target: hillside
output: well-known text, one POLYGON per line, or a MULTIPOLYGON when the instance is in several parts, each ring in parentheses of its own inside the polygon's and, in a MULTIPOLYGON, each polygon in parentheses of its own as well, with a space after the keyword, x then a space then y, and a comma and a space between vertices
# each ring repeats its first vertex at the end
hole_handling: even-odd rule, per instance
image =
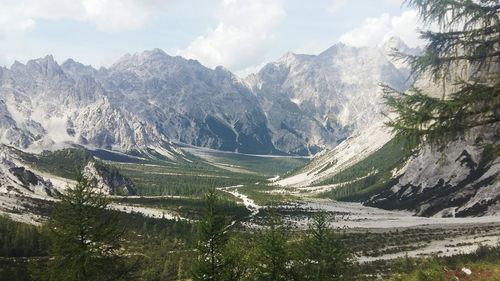
POLYGON ((499 157, 498 147, 483 139, 488 137, 477 133, 464 139, 456 140, 441 150, 428 145, 415 147, 403 139, 391 139, 391 134, 373 134, 385 130, 375 125, 346 140, 334 149, 321 154, 304 167, 276 182, 283 189, 301 196, 316 196, 348 201, 359 201, 367 205, 392 210, 397 209, 410 211, 420 216, 477 216, 498 214, 500 209, 499 157))

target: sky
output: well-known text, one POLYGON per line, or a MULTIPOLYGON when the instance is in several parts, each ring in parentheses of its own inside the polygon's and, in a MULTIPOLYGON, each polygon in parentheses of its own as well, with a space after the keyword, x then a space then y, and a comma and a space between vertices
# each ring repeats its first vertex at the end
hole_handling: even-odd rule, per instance
POLYGON ((60 64, 68 58, 97 67, 111 65, 124 54, 159 48, 171 55, 178 55, 199 60, 203 64, 211 68, 221 65, 240 75, 255 72, 266 63, 277 59, 287 52, 317 54, 340 41, 352 46, 375 46, 392 36, 399 36, 411 47, 419 45, 417 30, 420 26, 416 12, 402 5, 402 0, 0 0, 0 65, 9 66, 16 60, 21 62, 51 54, 60 64))

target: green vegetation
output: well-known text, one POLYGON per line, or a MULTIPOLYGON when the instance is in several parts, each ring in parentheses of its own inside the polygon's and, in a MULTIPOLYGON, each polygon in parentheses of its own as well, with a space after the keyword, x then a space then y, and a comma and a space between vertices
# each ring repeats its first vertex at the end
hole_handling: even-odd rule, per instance
MULTIPOLYGON (((320 272, 321 257, 327 257, 331 254, 342 256, 342 253, 376 257, 381 255, 412 250, 409 246, 429 245, 430 241, 439 240, 447 241, 455 237, 470 235, 497 237, 498 233, 498 225, 471 226, 441 229, 423 228, 393 230, 384 232, 363 230, 354 230, 333 231, 311 223, 309 230, 295 229, 284 224, 286 217, 292 214, 297 217, 292 208, 285 212, 279 209, 271 208, 262 216, 263 228, 249 229, 243 227, 238 223, 227 229, 228 238, 222 248, 227 280, 259 280, 256 263, 267 262, 263 256, 270 243, 276 246, 271 254, 283 251, 285 259, 287 280, 312 280, 311 273, 320 272), (281 235, 271 232, 272 220, 281 235), (280 235, 286 236, 285 243, 278 243, 280 235), (319 231, 332 238, 320 239, 319 231), (346 253, 341 249, 350 249, 346 253), (332 249, 336 249, 331 253, 327 251, 332 249)), ((129 214, 106 210, 106 216, 116 217, 119 226, 124 232, 122 242, 130 262, 137 262, 133 272, 138 280, 150 281, 155 280, 188 280, 193 277, 191 271, 198 257, 196 249, 199 244, 196 223, 184 221, 148 218, 138 214, 129 214)), ((373 276, 379 276, 379 280, 397 279, 392 280, 420 280, 403 278, 413 278, 417 271, 432 271, 436 263, 444 273, 449 272, 459 274, 462 267, 468 267, 474 272, 489 274, 481 279, 476 274, 470 279, 459 280, 497 280, 492 277, 497 273, 500 265, 499 248, 482 247, 474 253, 465 255, 459 254, 451 258, 402 258, 394 260, 372 262, 348 266, 346 275, 337 280, 375 280, 373 276)), ((22 243, 34 248, 26 252, 29 258, 0 257, 0 280, 32 280, 28 273, 33 266, 46 264, 48 241, 39 243, 22 243)), ((34 229, 33 236, 39 239, 44 236, 41 228, 20 223, 4 218, 2 225, 10 225, 22 228, 27 227, 34 229)), ((221 207, 225 204, 216 204, 218 212, 224 214, 224 222, 232 219, 225 215, 229 212, 221 207)), ((331 270, 343 272, 342 263, 331 270)), ((323 259, 336 265, 336 258, 323 259)), ((315 220, 317 213, 311 211, 308 215, 315 220)), ((6 243, 6 249, 13 247, 11 243, 6 243)), ((328 214, 328 221, 333 220, 332 214, 328 214)), ((2 229, 11 233, 11 227, 2 229)), ((218 201, 226 200, 219 197, 218 201)), ((326 268, 331 269, 330 264, 326 268)))
POLYGON ((51 174, 70 179, 76 179, 78 175, 89 161, 93 159, 92 155, 84 149, 80 148, 76 149, 70 148, 72 149, 65 149, 54 151, 46 151, 39 155, 31 155, 25 154, 23 158, 40 170, 51 174))
POLYGON ((254 255, 254 259, 253 270, 257 280, 270 280, 283 281, 290 280, 292 274, 291 269, 287 267, 292 259, 291 251, 287 246, 290 234, 288 230, 281 219, 273 214, 271 214, 267 219, 266 226, 268 227, 267 230, 260 233, 260 238, 256 244, 256 252, 254 255))
MULTIPOLYGON (((123 197, 119 198, 112 198, 113 202, 121 203, 130 205, 134 205, 150 207, 162 209, 175 213, 182 217, 197 220, 201 219, 205 214, 205 200, 201 198, 166 198, 160 197, 138 198, 123 197)), ((221 209, 230 220, 241 220, 249 215, 249 211, 243 206, 236 203, 233 197, 224 197, 226 198, 221 198, 216 202, 217 208, 221 209)), ((224 195, 227 193, 219 193, 224 195)))
POLYGON ((406 136, 416 140, 444 146, 451 140, 464 137, 467 132, 474 128, 481 127, 484 134, 494 134, 500 118, 498 112, 500 105, 500 77, 498 69, 500 28, 500 10, 498 0, 464 1, 436 0, 406 0, 407 4, 418 11, 422 20, 432 26, 439 26, 438 31, 421 31, 421 37, 427 43, 422 54, 410 55, 396 52, 395 56, 407 62, 416 78, 421 77, 433 79, 436 83, 436 89, 441 89, 441 96, 437 97, 430 89, 428 94, 424 89, 412 88, 407 93, 401 93, 387 86, 385 88, 385 102, 396 117, 388 123, 399 136, 406 136))
POLYGON ((207 205, 204 218, 198 223, 199 230, 197 248, 197 257, 194 263, 193 280, 225 280, 229 281, 248 280, 262 281, 269 280, 351 280, 346 277, 353 267, 350 254, 340 241, 341 236, 334 233, 333 229, 327 228, 325 217, 321 215, 315 217, 309 231, 305 233, 295 232, 271 210, 266 218, 264 227, 254 233, 238 231, 237 227, 231 226, 223 212, 217 208, 216 202, 219 200, 213 191, 206 196, 207 205))
POLYGON ((267 177, 276 175, 276 173, 282 173, 297 166, 305 164, 308 160, 304 158, 272 157, 265 157, 246 155, 233 153, 213 152, 205 152, 210 154, 210 159, 217 159, 217 167, 193 155, 189 156, 190 162, 179 162, 177 163, 158 161, 140 164, 136 163, 110 163, 118 169, 120 173, 132 179, 137 189, 137 194, 143 196, 156 196, 175 195, 201 197, 212 188, 225 187, 239 185, 253 185, 257 183, 263 183, 267 182, 267 177), (227 169, 223 168, 225 165, 227 169))
POLYGON ((210 152, 205 152, 213 162, 231 167, 243 169, 251 172, 257 174, 268 177, 272 177, 283 174, 290 171, 303 166, 309 162, 309 158, 299 157, 291 157, 269 156, 260 156, 243 154, 219 152, 212 151, 210 152))
POLYGON ((187 153, 185 158, 174 162, 149 153, 150 158, 136 158, 122 154, 99 150, 95 151, 88 151, 82 148, 70 148, 51 152, 47 151, 39 155, 35 155, 19 152, 25 161, 42 171, 58 176, 74 180, 89 161, 95 161, 97 168, 105 170, 110 175, 118 174, 132 180, 135 188, 134 192, 138 195, 145 196, 153 196, 176 195, 201 197, 212 188, 240 185, 249 185, 261 182, 266 182, 267 177, 276 175, 305 164, 309 159, 303 158, 277 157, 263 157, 233 153, 213 152, 205 152, 218 161, 217 166, 191 154, 187 153), (94 159, 94 155, 108 160, 103 161, 94 159))
POLYGON ((411 259, 409 258, 401 259, 395 262, 395 271, 400 271, 391 275, 391 281, 447 281, 456 280, 479 281, 496 281, 500 280, 500 246, 495 247, 485 246, 480 246, 474 253, 457 255, 452 257, 438 257, 423 259, 411 259), (470 269, 470 276, 462 271, 462 268, 470 269))
POLYGON ((264 181, 264 178, 250 174, 238 174, 195 164, 189 165, 158 165, 154 166, 150 165, 132 164, 113 164, 121 173, 129 178, 134 182, 138 195, 149 196, 179 195, 201 197, 209 190, 218 187, 235 186, 233 185, 253 183, 257 181, 264 181))
POLYGON ((50 258, 42 270, 34 270, 38 280, 131 280, 131 267, 126 256, 127 251, 123 246, 124 231, 118 226, 118 217, 106 211, 109 202, 104 194, 96 192, 95 182, 80 177, 74 187, 67 188, 60 201, 55 204, 53 212, 47 224, 48 232, 48 238, 50 242, 49 254, 50 258))
POLYGON ((411 154, 413 146, 405 137, 400 137, 391 140, 381 148, 370 155, 361 161, 346 169, 336 174, 332 177, 316 184, 317 185, 340 184, 338 187, 322 194, 321 196, 339 200, 352 201, 362 201, 368 199, 374 194, 378 193, 389 185, 393 177, 392 173, 394 169, 400 168, 411 154))
POLYGON ((227 280, 226 265, 226 258, 224 254, 224 250, 229 238, 229 234, 227 231, 230 222, 223 212, 218 206, 219 199, 214 191, 212 190, 205 195, 205 208, 204 217, 198 222, 198 235, 197 252, 198 257, 195 262, 193 268, 193 280, 197 281, 214 280, 227 280))
POLYGON ((38 227, 26 224, 14 222, 4 215, 0 215, 0 257, 15 257, 38 256, 45 255, 46 251, 45 250, 46 246, 42 238, 41 231, 38 227))
POLYGON ((237 188, 240 193, 247 195, 251 199, 258 205, 267 206, 272 205, 283 204, 289 201, 297 200, 297 198, 291 195, 280 193, 275 193, 276 188, 275 187, 263 184, 249 184, 237 188))
POLYGON ((319 213, 314 216, 306 237, 303 243, 306 247, 301 249, 305 256, 305 262, 302 264, 305 280, 317 281, 330 280, 345 280, 352 279, 351 265, 353 258, 352 253, 347 250, 341 240, 341 236, 328 227, 328 217, 323 213, 319 213))

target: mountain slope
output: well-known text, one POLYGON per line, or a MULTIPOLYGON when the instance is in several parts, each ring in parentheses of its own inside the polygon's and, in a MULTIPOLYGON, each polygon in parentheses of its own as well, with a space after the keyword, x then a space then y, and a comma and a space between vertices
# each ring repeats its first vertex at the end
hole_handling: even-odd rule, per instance
POLYGON ((306 187, 316 185, 342 171, 363 160, 391 140, 392 136, 388 129, 384 126, 382 121, 378 121, 371 125, 356 132, 333 149, 324 151, 317 155, 308 165, 297 171, 292 175, 280 180, 276 182, 277 185, 285 187, 306 187))
POLYGON ((2 125, 3 143, 21 148, 41 149, 48 148, 65 143, 77 143, 92 146, 125 150, 150 145, 155 145, 165 138, 139 116, 123 109, 109 102, 109 95, 94 78, 87 76, 73 77, 65 73, 62 67, 56 63, 50 55, 42 59, 32 60, 25 65, 16 62, 10 69, 4 69, 0 78, 0 91, 2 98, 0 104, 0 109, 4 113, 0 118, 0 124, 2 125))
POLYGON ((366 202, 367 205, 391 209, 414 209, 417 215, 426 216, 438 215, 443 216, 463 216, 497 214, 500 210, 500 162, 498 145, 483 143, 478 135, 477 135, 463 140, 457 140, 448 144, 444 151, 437 151, 429 146, 425 146, 418 151, 395 176, 394 182, 384 191, 376 195, 366 202))
POLYGON ((388 84, 398 89, 405 89, 407 85, 407 70, 399 69, 391 62, 383 48, 355 48, 340 43, 335 45, 316 56, 289 53, 276 62, 268 64, 258 73, 247 78, 247 82, 259 98, 261 104, 268 117, 270 128, 273 132, 273 141, 279 149, 294 151, 299 154, 315 153, 319 147, 333 147, 349 136, 354 131, 373 119, 379 119, 381 108, 381 91, 379 86, 381 82, 388 84))
POLYGON ((103 82, 104 87, 111 93, 120 92, 131 101, 127 104, 121 104, 132 112, 136 112, 149 122, 155 124, 160 132, 171 140, 178 142, 230 151, 237 151, 246 153, 267 154, 277 152, 271 142, 271 137, 266 125, 266 118, 255 97, 234 75, 222 67, 218 67, 213 70, 206 68, 196 61, 177 57, 172 57, 158 49, 125 56, 102 74, 99 79, 103 82))
POLYGON ((70 60, 59 66, 51 56, 30 61, 25 65, 16 62, 10 69, 3 69, 0 78, 0 110, 3 114, 0 119, 1 139, 2 143, 22 148, 45 148, 66 142, 82 144, 96 147, 129 151, 152 146, 172 147, 170 140, 225 150, 267 154, 277 152, 271 143, 265 117, 254 96, 234 75, 220 67, 214 70, 203 67, 198 62, 177 57, 171 57, 158 49, 123 58, 110 68, 97 70, 70 60))
POLYGON ((311 195, 347 201, 360 201, 369 206, 387 209, 409 210, 420 216, 470 216, 495 215, 500 213, 500 169, 499 146, 483 139, 494 138, 475 133, 465 138, 453 141, 442 152, 428 145, 426 145, 409 150, 408 144, 391 138, 391 134, 387 134, 385 138, 375 134, 382 131, 378 128, 372 131, 368 129, 348 139, 332 150, 323 152, 304 167, 295 173, 276 182, 286 190, 304 195, 311 195))

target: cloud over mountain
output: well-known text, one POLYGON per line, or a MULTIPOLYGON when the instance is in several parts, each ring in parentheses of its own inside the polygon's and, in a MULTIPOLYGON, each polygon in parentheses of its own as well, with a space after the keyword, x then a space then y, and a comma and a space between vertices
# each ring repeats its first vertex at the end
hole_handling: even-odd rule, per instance
POLYGON ((196 38, 184 49, 178 50, 178 54, 199 60, 204 64, 210 67, 214 67, 218 65, 223 65, 228 68, 237 71, 262 63, 273 40, 273 29, 281 22, 285 15, 284 4, 283 0, 275 1, 256 0, 254 1, 232 0, 225 0, 220 6, 216 17, 218 22, 215 27, 207 31, 207 33, 196 38))
POLYGON ((359 47, 370 46, 376 46, 380 45, 387 40, 395 36, 399 37, 411 47, 421 46, 422 42, 419 38, 418 27, 423 25, 419 21, 417 11, 413 10, 403 12, 400 16, 392 16, 386 13, 383 14, 379 17, 371 17, 366 19, 363 23, 352 30, 342 35, 339 40, 340 41, 348 45, 359 47))

